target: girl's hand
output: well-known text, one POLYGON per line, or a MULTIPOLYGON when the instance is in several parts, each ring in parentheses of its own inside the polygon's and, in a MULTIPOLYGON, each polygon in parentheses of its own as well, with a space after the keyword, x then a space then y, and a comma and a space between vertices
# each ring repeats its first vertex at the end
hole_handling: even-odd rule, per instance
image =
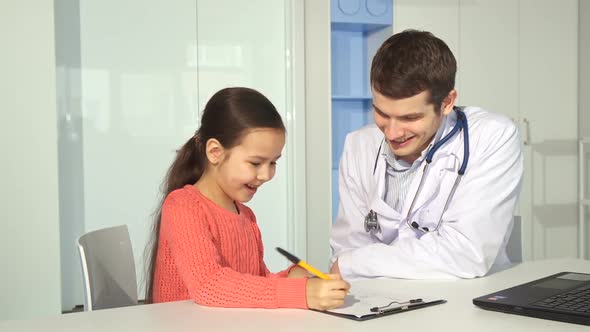
POLYGON ((304 269, 298 266, 296 266, 291 269, 290 270, 288 274, 288 278, 305 278, 310 277, 310 274, 304 269))
POLYGON ((329 274, 330 280, 325 280, 318 278, 312 278, 308 279, 306 292, 307 304, 310 309, 322 310, 322 311, 336 308, 344 304, 344 300, 350 288, 350 284, 343 280, 341 278, 339 274, 329 274))
POLYGON ((336 259, 336 260, 332 266, 330 270, 330 273, 336 274, 340 274, 340 271, 338 263, 338 259, 336 259))

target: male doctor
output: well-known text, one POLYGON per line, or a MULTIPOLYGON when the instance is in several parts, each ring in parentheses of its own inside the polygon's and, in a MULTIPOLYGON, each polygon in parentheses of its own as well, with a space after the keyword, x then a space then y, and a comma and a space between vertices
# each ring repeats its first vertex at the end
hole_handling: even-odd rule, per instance
POLYGON ((375 123, 347 135, 339 169, 340 205, 336 221, 332 228, 330 242, 333 252, 331 272, 341 274, 343 278, 366 277, 386 277, 416 279, 466 278, 484 276, 490 271, 507 267, 510 263, 505 250, 513 225, 513 214, 520 190, 523 168, 520 140, 516 126, 505 116, 488 112, 478 107, 455 107, 457 92, 455 88, 456 60, 447 45, 429 32, 407 30, 390 37, 380 48, 373 59, 370 76, 375 123))

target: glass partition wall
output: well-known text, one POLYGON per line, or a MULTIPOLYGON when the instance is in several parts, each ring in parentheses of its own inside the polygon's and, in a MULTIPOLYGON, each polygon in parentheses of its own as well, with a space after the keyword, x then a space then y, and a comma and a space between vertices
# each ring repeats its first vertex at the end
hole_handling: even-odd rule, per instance
MULTIPOLYGON (((274 179, 263 187, 248 205, 255 211, 267 249, 279 246, 304 251, 305 222, 294 223, 301 209, 298 192, 304 189, 304 167, 298 167, 297 140, 304 133, 303 112, 293 95, 297 86, 293 57, 293 29, 304 17, 294 17, 293 13, 298 4, 292 0, 266 0, 244 1, 235 0, 125 1, 108 0, 92 2, 55 1, 57 42, 59 155, 62 293, 62 309, 67 310, 83 302, 80 267, 75 241, 83 232, 123 224, 128 224, 134 252, 141 299, 144 287, 144 251, 155 212, 160 201, 160 186, 177 150, 198 129, 201 111, 210 96, 219 89, 231 86, 246 86, 259 90, 271 100, 282 115, 288 130, 288 141, 274 179)), ((271 271, 287 267, 287 262, 270 250, 266 250, 266 260, 271 271)))

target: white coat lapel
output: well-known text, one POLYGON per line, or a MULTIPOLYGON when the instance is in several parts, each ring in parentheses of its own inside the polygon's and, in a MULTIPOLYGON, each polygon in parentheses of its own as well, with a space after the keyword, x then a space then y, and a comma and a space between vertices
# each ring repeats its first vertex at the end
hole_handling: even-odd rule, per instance
POLYGON ((401 214, 388 205, 383 199, 385 187, 385 180, 386 162, 384 157, 380 156, 375 173, 372 192, 368 208, 376 213, 381 231, 374 234, 381 242, 389 244, 398 236, 398 231, 401 220, 401 214))
MULTIPOLYGON (((422 190, 418 195, 414 209, 415 210, 420 209, 426 205, 430 205, 437 201, 446 200, 445 194, 449 188, 443 184, 450 178, 454 179, 453 174, 458 168, 458 164, 456 155, 447 151, 439 151, 431 163, 426 175, 424 173, 425 181, 422 190)), ((421 180, 418 176, 418 182, 421 180)))
MULTIPOLYGON (((416 222, 422 227, 426 227, 432 230, 435 229, 442 216, 446 202, 451 192, 457 176, 457 171, 460 166, 460 161, 457 155, 446 150, 447 151, 439 151, 440 155, 432 161, 430 170, 428 172, 423 189, 418 195, 417 201, 410 216, 412 220, 416 222)), ((408 214, 406 210, 404 217, 408 214)))
MULTIPOLYGON (((456 134, 444 145, 435 152, 426 174, 423 174, 426 161, 424 161, 413 180, 404 205, 403 217, 406 217, 413 199, 417 192, 418 187, 422 177, 424 177, 424 184, 421 190, 416 197, 416 201, 410 215, 411 221, 416 221, 423 227, 433 228, 431 224, 436 225, 443 211, 448 195, 452 188, 460 162, 456 151, 462 150, 462 132, 456 134)), ((445 122, 445 127, 441 137, 447 136, 456 123, 456 116, 453 112, 452 116, 447 118, 445 122)))

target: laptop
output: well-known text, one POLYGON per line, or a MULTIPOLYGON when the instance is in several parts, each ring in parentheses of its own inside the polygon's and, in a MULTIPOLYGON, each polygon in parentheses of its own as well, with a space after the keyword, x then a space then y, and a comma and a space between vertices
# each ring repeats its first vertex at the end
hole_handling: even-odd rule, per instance
POLYGON ((473 299, 475 305, 484 309, 539 318, 585 325, 590 325, 590 274, 571 272, 562 272, 550 276, 493 293, 473 299))

